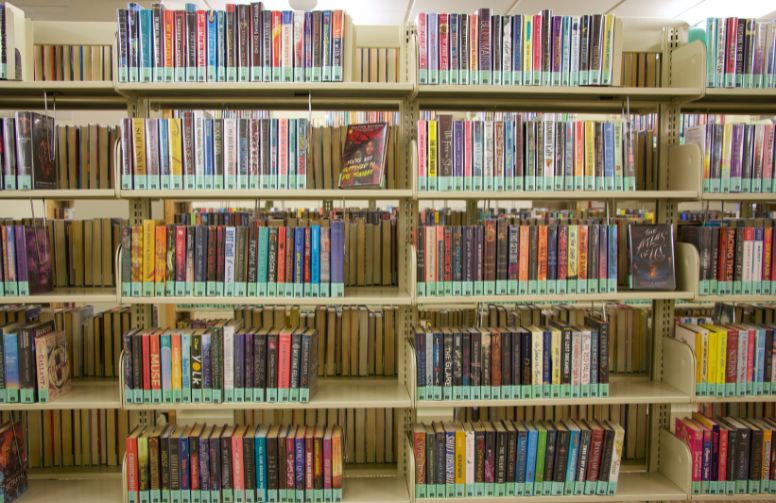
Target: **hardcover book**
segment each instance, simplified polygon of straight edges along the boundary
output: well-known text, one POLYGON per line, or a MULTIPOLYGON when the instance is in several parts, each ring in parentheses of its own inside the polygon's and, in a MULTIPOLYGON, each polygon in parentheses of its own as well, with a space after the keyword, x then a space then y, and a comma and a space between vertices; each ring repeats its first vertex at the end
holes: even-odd
POLYGON ((673 224, 629 224, 629 237, 630 287, 636 290, 672 290, 676 289, 673 231, 673 224))
POLYGON ((24 430, 21 422, 9 422, 0 427, 0 499, 4 502, 12 502, 19 498, 27 489, 27 455, 24 443, 24 430))
POLYGON ((384 186, 385 180, 385 167, 388 139, 388 123, 370 123, 364 124, 350 125, 347 130, 346 138, 342 156, 342 164, 339 183, 339 188, 343 189, 358 188, 380 188, 384 186))

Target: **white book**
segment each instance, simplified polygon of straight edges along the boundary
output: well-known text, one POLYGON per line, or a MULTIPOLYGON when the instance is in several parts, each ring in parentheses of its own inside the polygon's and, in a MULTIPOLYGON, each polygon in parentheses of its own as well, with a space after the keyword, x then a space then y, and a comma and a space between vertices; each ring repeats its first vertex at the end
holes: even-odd
MULTIPOLYGON (((223 370, 224 374, 223 379, 225 391, 234 389, 234 337, 235 331, 234 326, 226 325, 223 328, 223 354, 224 359, 223 370)), ((230 228, 227 228, 227 235, 230 228)), ((234 231, 234 227, 231 227, 232 231, 234 231)))
POLYGON ((615 435, 611 463, 609 470, 609 483, 616 483, 618 480, 621 464, 623 446, 624 442, 624 428, 619 424, 614 421, 607 421, 610 428, 614 429, 615 435))
POLYGON ((503 16, 507 23, 503 23, 503 31, 502 38, 503 42, 502 59, 502 84, 508 85, 512 83, 512 47, 511 16, 503 16))
POLYGON ((738 329, 738 358, 736 370, 736 382, 740 384, 745 384, 747 380, 748 339, 749 335, 748 330, 742 329, 738 329))
POLYGON ((753 283, 753 293, 761 293, 761 289, 758 283, 762 281, 763 258, 763 240, 755 240, 753 243, 753 255, 751 275, 751 280, 753 283))
POLYGON ((224 160, 225 187, 234 189, 237 188, 237 119, 233 118, 226 118, 223 120, 224 126, 224 146, 223 150, 224 160))
POLYGON ((579 72, 580 38, 580 28, 579 30, 580 20, 579 16, 573 16, 571 22, 571 45, 570 68, 570 86, 579 86, 579 72))
MULTIPOLYGON (((474 473, 475 469, 474 463, 475 457, 474 455, 465 455, 465 483, 467 486, 475 483, 475 477, 474 473)), ((475 434, 469 422, 464 424, 465 435, 466 453, 475 453, 475 434)))
POLYGON ((532 337, 532 385, 543 385, 543 331, 536 327, 531 327, 532 337))
POLYGON ((754 240, 745 240, 743 250, 743 260, 742 281, 745 289, 748 282, 751 284, 752 278, 752 271, 754 260, 753 261, 754 245, 754 240))
POLYGON ((571 384, 573 388, 577 388, 581 385, 582 349, 582 335, 580 331, 575 328, 572 332, 572 359, 571 384))
POLYGON ((194 138, 195 170, 195 183, 197 189, 204 189, 205 162, 204 159, 205 135, 204 128, 204 118, 199 114, 194 117, 194 138))
POLYGON ((553 116, 545 117, 542 123, 543 131, 543 143, 542 150, 543 154, 542 161, 542 173, 539 174, 544 177, 542 190, 553 190, 554 186, 555 154, 555 121, 553 116))
POLYGON ((224 267, 224 281, 225 285, 233 285, 235 278, 235 250, 236 228, 228 225, 225 229, 225 237, 224 244, 225 248, 224 267))
POLYGON ((590 385, 590 376, 591 344, 591 340, 592 336, 590 330, 581 330, 581 359, 580 380, 581 386, 590 385))
POLYGON ((484 123, 484 165, 483 169, 484 189, 487 190, 493 190, 494 180, 494 139, 493 130, 494 123, 490 120, 486 120, 484 123))

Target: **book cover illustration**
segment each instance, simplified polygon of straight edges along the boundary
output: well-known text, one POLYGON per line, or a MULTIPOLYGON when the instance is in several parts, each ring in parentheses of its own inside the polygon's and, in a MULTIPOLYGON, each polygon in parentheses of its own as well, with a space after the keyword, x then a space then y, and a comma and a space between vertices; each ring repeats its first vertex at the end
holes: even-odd
POLYGON ((369 123, 348 126, 342 158, 342 168, 340 174, 339 188, 343 189, 360 188, 383 188, 387 147, 388 123, 369 123))
POLYGON ((31 294, 44 293, 52 290, 53 283, 51 257, 48 235, 46 227, 33 225, 29 226, 25 226, 25 231, 27 246, 27 259, 29 290, 31 294))
POLYGON ((67 355, 67 346, 65 332, 50 332, 45 334, 37 336, 35 340, 38 371, 38 394, 40 402, 51 402, 69 390, 71 381, 70 376, 70 367, 67 355))
POLYGON ((14 501, 22 495, 27 489, 27 458, 25 449, 23 428, 21 422, 9 422, 0 427, 0 499, 6 503, 14 501))
POLYGON ((55 162, 54 139, 53 135, 54 127, 54 119, 42 114, 34 113, 32 116, 32 161, 33 189, 57 189, 57 184, 55 162))
POLYGON ((637 290, 674 290, 676 286, 675 279, 675 268, 673 234, 673 224, 630 224, 629 231, 630 288, 637 290))

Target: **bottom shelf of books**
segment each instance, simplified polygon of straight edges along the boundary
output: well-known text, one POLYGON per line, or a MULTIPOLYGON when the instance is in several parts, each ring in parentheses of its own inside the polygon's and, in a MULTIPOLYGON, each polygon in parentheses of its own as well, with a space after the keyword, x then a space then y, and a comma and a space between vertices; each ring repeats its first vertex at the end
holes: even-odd
POLYGON ((120 482, 114 479, 99 478, 87 480, 61 479, 44 481, 34 480, 28 483, 28 489, 19 499, 25 503, 58 503, 67 502, 90 503, 122 503, 122 488, 120 482))

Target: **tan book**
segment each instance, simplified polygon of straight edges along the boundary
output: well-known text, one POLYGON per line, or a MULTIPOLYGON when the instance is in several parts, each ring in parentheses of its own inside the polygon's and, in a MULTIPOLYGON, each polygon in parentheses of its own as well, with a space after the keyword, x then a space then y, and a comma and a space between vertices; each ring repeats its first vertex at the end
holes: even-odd
POLYGON ((384 308, 383 338, 384 340, 384 362, 383 375, 388 376, 394 376, 396 372, 395 367, 395 339, 394 328, 396 308, 391 306, 384 308))
POLYGON ((55 66, 55 49, 53 45, 44 45, 43 54, 43 80, 50 81, 55 80, 56 74, 54 66, 55 66))
POLYGON ((69 411, 54 410, 51 415, 52 427, 51 431, 52 437, 51 443, 53 446, 53 460, 54 466, 62 466, 63 457, 62 452, 63 443, 62 438, 62 425, 61 420, 62 412, 67 412, 69 411))
POLYGON ((98 287, 103 285, 102 270, 102 250, 103 242, 106 246, 110 246, 110 232, 107 236, 102 233, 102 223, 100 219, 95 219, 86 222, 85 226, 92 226, 92 240, 88 242, 91 243, 90 264, 92 271, 92 285, 98 287))
POLYGON ((80 79, 84 81, 92 80, 92 61, 90 47, 88 46, 81 46, 82 70, 82 75, 80 79))
POLYGON ((377 48, 378 55, 377 82, 383 83, 388 82, 388 59, 387 48, 377 48))
POLYGON ((72 81, 72 46, 66 45, 63 49, 62 58, 63 56, 61 67, 62 65, 63 76, 62 80, 67 81, 72 81))
POLYGON ((309 188, 320 189, 324 189, 323 180, 323 154, 322 145, 323 135, 321 127, 311 127, 311 142, 308 148, 311 154, 311 163, 312 169, 308 169, 308 174, 307 185, 309 188))
POLYGON ((355 285, 360 286, 366 286, 366 251, 366 224, 365 219, 359 218, 356 222, 356 236, 355 247, 350 250, 356 250, 355 271, 356 275, 350 279, 355 279, 355 285))
POLYGON ((397 423, 398 419, 398 415, 395 415, 393 409, 389 408, 384 409, 385 423, 384 429, 385 435, 384 434, 385 444, 385 463, 396 463, 395 454, 394 438, 396 437, 395 433, 398 429, 397 423))
POLYGON ((59 126, 56 131, 57 136, 56 157, 57 182, 59 188, 68 188, 67 171, 67 127, 59 126))
POLYGON ((77 175, 78 171, 77 160, 79 149, 77 128, 70 126, 66 126, 67 132, 67 142, 68 146, 67 151, 67 175, 68 183, 64 188, 75 189, 80 187, 77 182, 77 175))
MULTIPOLYGON (((325 362, 325 375, 334 376, 337 372, 337 368, 335 360, 336 339, 337 331, 337 323, 336 308, 332 307, 325 308, 321 307, 321 325, 326 333, 325 348, 325 353, 321 355, 320 362, 325 362)), ((319 340, 319 347, 323 341, 319 340)), ((319 364, 319 368, 323 366, 319 364)))
POLYGON ((102 60, 103 62, 103 69, 102 80, 109 81, 113 81, 112 74, 112 67, 113 69, 112 60, 112 45, 106 45, 102 46, 103 56, 102 60))
POLYGON ((60 415, 61 419, 62 451, 62 466, 74 466, 75 462, 74 458, 73 415, 73 411, 69 410, 62 410, 60 415))
POLYGON ((387 53, 386 55, 387 65, 386 82, 393 83, 398 82, 398 53, 399 53, 397 48, 390 47, 386 49, 387 53))
POLYGON ((109 158, 112 152, 111 146, 109 143, 109 128, 102 126, 97 126, 97 142, 98 168, 97 172, 98 183, 94 188, 106 189, 110 187, 110 167, 109 158))
POLYGON ((345 267, 344 271, 345 275, 345 284, 349 286, 353 285, 357 285, 356 278, 356 265, 358 252, 356 239, 357 233, 357 226, 355 221, 351 220, 349 221, 345 221, 345 241, 346 245, 345 254, 345 267))
POLYGON ((101 45, 90 46, 91 58, 91 75, 89 80, 98 81, 102 80, 103 76, 103 49, 101 45))
POLYGON ((88 127, 78 128, 79 156, 77 169, 78 171, 78 188, 86 189, 90 187, 90 175, 91 165, 89 137, 90 131, 88 127))
POLYGON ((73 273, 73 286, 80 287, 85 286, 84 255, 84 243, 85 235, 84 222, 79 220, 74 220, 70 222, 71 228, 71 238, 73 273))
POLYGON ((54 283, 56 287, 68 287, 68 269, 67 254, 66 227, 67 223, 63 220, 52 220, 54 231, 53 250, 54 258, 54 283))
POLYGON ((374 375, 385 375, 385 358, 384 345, 385 341, 384 336, 384 316, 382 310, 375 310, 374 313, 374 356, 372 357, 374 361, 374 375))
POLYGON ((338 376, 341 371, 343 363, 341 359, 343 345, 343 339, 344 329, 343 325, 345 317, 342 309, 334 307, 329 307, 329 317, 334 319, 335 332, 334 339, 334 358, 335 372, 338 376))
POLYGON ((83 328, 83 338, 84 342, 83 349, 84 373, 85 376, 92 377, 96 376, 94 354, 94 348, 95 344, 94 339, 94 325, 91 318, 84 319, 83 328))
POLYGON ((359 365, 360 361, 360 349, 361 339, 360 334, 361 328, 361 324, 360 320, 361 316, 361 310, 367 311, 365 307, 353 307, 350 312, 351 319, 350 324, 350 375, 355 376, 360 375, 360 369, 359 365))
POLYGON ((89 167, 89 181, 88 188, 95 189, 99 187, 99 172, 100 166, 99 162, 100 158, 98 153, 99 147, 99 125, 89 125, 88 128, 89 132, 88 136, 89 146, 89 167))
POLYGON ((389 127, 387 154, 386 159, 386 185, 388 189, 396 189, 398 186, 397 182, 398 178, 396 160, 398 157, 396 150, 396 135, 399 129, 394 126, 389 127))
POLYGON ((370 47, 369 50, 369 82, 379 82, 379 52, 378 48, 370 47))
POLYGON ((322 168, 323 186, 318 188, 329 189, 333 189, 333 183, 338 183, 338 179, 333 178, 335 173, 332 164, 332 130, 335 128, 325 127, 322 130, 322 168))
POLYGON ((366 307, 361 306, 358 313, 359 325, 358 331, 359 335, 358 360, 358 376, 365 376, 369 375, 369 350, 370 348, 369 313, 366 307))
POLYGON ((113 261, 115 256, 116 244, 114 236, 112 220, 108 218, 103 218, 98 221, 102 228, 101 258, 102 266, 102 286, 110 287, 115 286, 113 261))
POLYGON ((659 87, 660 83, 658 77, 659 73, 658 60, 658 53, 647 53, 646 58, 647 56, 646 71, 647 71, 646 78, 646 86, 651 87, 659 87))
MULTIPOLYGON (((372 429, 370 435, 367 429, 367 422, 366 417, 368 410, 364 409, 355 409, 355 437, 356 441, 355 450, 355 457, 350 459, 355 459, 356 463, 367 463, 367 453, 369 438, 374 436, 374 430, 372 429)), ((369 411, 374 411, 374 409, 369 409, 369 411)), ((351 436, 353 430, 350 430, 351 436)))
POLYGON ((358 47, 356 49, 356 54, 353 61, 354 67, 353 72, 354 80, 358 82, 363 82, 362 71, 362 60, 364 48, 358 47))
POLYGON ((34 79, 40 81, 45 80, 44 71, 44 45, 35 45, 34 50, 34 79))
POLYGON ((58 45, 55 48, 55 69, 54 67, 55 78, 58 82, 64 80, 63 69, 64 69, 63 62, 63 55, 65 47, 66 46, 58 45))
POLYGON ((27 453, 30 467, 38 468, 42 466, 43 458, 42 448, 43 432, 42 417, 43 411, 27 411, 27 453))
POLYGON ((341 337, 340 370, 340 374, 343 376, 351 376, 351 360, 350 356, 351 344, 351 315, 350 313, 352 309, 350 306, 344 306, 338 316, 341 316, 341 321, 342 333, 341 337))
POLYGON ((82 46, 73 46, 72 57, 73 76, 72 80, 76 81, 80 81, 84 80, 82 69, 82 65, 83 55, 82 46))
POLYGON ((116 377, 114 366, 114 350, 113 323, 111 313, 105 312, 102 317, 101 337, 102 355, 101 354, 105 378, 106 377, 116 377))

